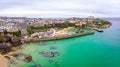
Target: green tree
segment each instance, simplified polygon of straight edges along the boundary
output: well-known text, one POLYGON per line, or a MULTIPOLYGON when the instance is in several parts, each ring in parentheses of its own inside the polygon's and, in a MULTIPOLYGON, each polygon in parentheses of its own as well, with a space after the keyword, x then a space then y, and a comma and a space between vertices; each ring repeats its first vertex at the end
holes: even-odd
POLYGON ((21 30, 20 30, 13 32, 13 34, 19 37, 21 37, 21 30))
POLYGON ((110 22, 106 20, 100 20, 100 21, 102 25, 109 24, 110 24, 110 22))
POLYGON ((6 34, 8 33, 7 30, 4 30, 3 33, 6 34))
POLYGON ((27 31, 29 34, 33 34, 34 32, 33 28, 30 28, 30 26, 27 30, 27 31))

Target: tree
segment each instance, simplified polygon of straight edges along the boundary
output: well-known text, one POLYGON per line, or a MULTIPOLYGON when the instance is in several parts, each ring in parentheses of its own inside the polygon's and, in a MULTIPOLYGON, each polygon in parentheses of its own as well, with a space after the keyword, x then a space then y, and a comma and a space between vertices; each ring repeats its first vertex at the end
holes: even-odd
POLYGON ((1 35, 0 36, 0 44, 2 42, 4 37, 1 35))
POLYGON ((32 27, 34 26, 28 28, 32 29, 40 29, 40 30, 52 28, 63 28, 72 27, 76 26, 75 23, 69 23, 66 22, 62 23, 56 23, 47 25, 45 24, 44 26, 32 27))
POLYGON ((34 32, 34 30, 33 29, 29 27, 27 30, 27 31, 29 34, 33 34, 34 32))
POLYGON ((4 30, 3 33, 6 34, 8 33, 7 30, 4 30))
POLYGON ((13 34, 19 37, 21 37, 21 30, 20 30, 13 32, 13 34))
POLYGON ((81 28, 85 28, 85 24, 82 24, 81 28))
POLYGON ((109 24, 110 24, 110 22, 106 20, 100 20, 100 21, 102 25, 109 24))

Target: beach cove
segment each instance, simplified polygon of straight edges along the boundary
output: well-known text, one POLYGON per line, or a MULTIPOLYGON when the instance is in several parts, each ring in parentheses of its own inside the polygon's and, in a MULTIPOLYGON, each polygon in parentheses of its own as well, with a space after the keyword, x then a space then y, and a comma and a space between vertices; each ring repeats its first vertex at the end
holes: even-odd
POLYGON ((103 33, 95 32, 95 34, 91 35, 82 36, 73 38, 58 40, 47 41, 32 43, 28 43, 25 45, 23 45, 21 49, 17 50, 17 52, 20 52, 31 55, 33 58, 32 62, 23 62, 22 60, 18 60, 14 59, 16 63, 17 64, 10 64, 9 62, 10 67, 17 67, 15 66, 22 67, 31 67, 35 65, 40 65, 42 67, 76 67, 119 67, 120 65, 120 51, 120 41, 119 35, 120 31, 119 32, 120 28, 119 26, 120 24, 120 20, 108 19, 108 20, 112 22, 112 26, 110 28, 104 29, 104 31, 103 33), (41 54, 38 53, 43 51, 48 52, 57 52, 60 54, 54 57, 48 58, 50 57, 45 57, 41 54))

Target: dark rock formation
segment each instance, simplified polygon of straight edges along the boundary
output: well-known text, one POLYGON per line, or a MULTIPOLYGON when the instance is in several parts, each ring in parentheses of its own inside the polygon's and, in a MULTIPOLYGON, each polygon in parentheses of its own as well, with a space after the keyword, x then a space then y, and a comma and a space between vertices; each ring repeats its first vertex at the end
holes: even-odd
POLYGON ((28 55, 30 56, 25 56, 24 59, 25 62, 31 62, 32 60, 32 56, 28 55))
POLYGON ((55 62, 55 67, 58 67, 60 65, 58 61, 55 62))
POLYGON ((51 51, 52 49, 56 49, 56 47, 52 46, 50 47, 51 51))
POLYGON ((10 47, 6 44, 0 44, 0 50, 4 49, 2 50, 7 49, 10 47))
POLYGON ((22 43, 20 39, 15 39, 11 41, 12 46, 15 47, 21 45, 22 43))
POLYGON ((50 60, 47 61, 50 63, 50 64, 54 62, 51 58, 50 60))
POLYGON ((11 37, 7 36, 4 36, 3 41, 4 42, 11 42, 11 37))
POLYGON ((0 44, 0 51, 2 55, 3 55, 10 52, 11 50, 11 48, 6 44, 0 44))
POLYGON ((10 57, 8 56, 3 56, 7 59, 10 60, 10 57))
POLYGON ((60 56, 61 55, 60 52, 54 52, 55 56, 60 56))
POLYGON ((21 40, 22 39, 16 36, 12 36, 14 37, 7 35, 8 34, 2 35, 0 33, 0 53, 3 54, 4 54, 8 53, 14 49, 11 48, 19 46, 22 44, 21 40))
POLYGON ((32 65, 29 67, 41 67, 41 65, 39 64, 35 64, 37 65, 32 65))
POLYGON ((41 56, 48 57, 54 57, 54 52, 38 52, 43 55, 41 56))

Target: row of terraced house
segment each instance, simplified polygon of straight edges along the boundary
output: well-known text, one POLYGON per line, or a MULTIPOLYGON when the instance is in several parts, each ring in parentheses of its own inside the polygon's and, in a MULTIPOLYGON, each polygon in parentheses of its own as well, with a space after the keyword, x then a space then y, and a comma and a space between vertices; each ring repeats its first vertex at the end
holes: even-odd
POLYGON ((86 24, 87 22, 91 23, 96 19, 92 16, 87 17, 89 18, 74 18, 60 19, 55 18, 55 19, 40 18, 34 18, 20 17, 0 17, 0 32, 4 32, 2 31, 6 30, 10 32, 17 31, 17 30, 21 30, 22 34, 25 35, 27 34, 27 30, 26 32, 27 27, 33 25, 31 26, 37 27, 38 26, 42 26, 46 24, 47 26, 47 24, 60 23, 68 22, 71 23, 75 23, 79 25, 86 24))

